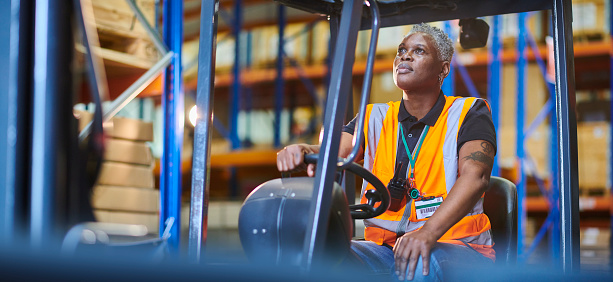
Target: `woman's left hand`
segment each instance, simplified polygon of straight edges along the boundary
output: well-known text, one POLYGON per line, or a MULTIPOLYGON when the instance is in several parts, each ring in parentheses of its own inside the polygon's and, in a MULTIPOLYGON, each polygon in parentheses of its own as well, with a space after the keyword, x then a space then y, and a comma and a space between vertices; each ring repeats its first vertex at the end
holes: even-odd
POLYGON ((430 252, 437 240, 434 235, 422 228, 422 229, 409 233, 405 234, 401 237, 397 239, 396 243, 393 249, 394 253, 396 274, 399 280, 412 280, 413 278, 420 255, 422 257, 423 271, 424 276, 429 274, 430 252), (407 272, 407 266, 408 268, 408 273, 406 277, 404 276, 407 272))

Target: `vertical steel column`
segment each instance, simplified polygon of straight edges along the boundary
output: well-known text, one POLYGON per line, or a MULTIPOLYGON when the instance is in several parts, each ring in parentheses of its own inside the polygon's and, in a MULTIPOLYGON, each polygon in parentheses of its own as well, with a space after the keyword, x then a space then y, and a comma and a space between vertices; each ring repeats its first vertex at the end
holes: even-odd
POLYGON ((30 223, 31 241, 32 247, 41 248, 56 240, 65 222, 67 190, 71 184, 69 172, 70 163, 69 146, 73 141, 70 136, 70 119, 72 115, 72 82, 70 69, 72 58, 73 42, 71 26, 72 8, 70 1, 60 1, 36 0, 35 7, 34 39, 37 45, 34 51, 33 118, 32 122, 31 173, 30 223))
POLYGON ((284 34, 286 22, 286 9, 284 5, 278 4, 278 45, 276 67, 275 92, 275 108, 274 115, 275 113, 274 124, 274 147, 281 147, 281 116, 283 108, 284 92, 285 89, 284 84, 283 69, 284 71, 284 46, 285 42, 284 38, 284 34))
POLYGON ((525 178, 523 166, 525 151, 524 146, 525 106, 525 99, 526 77, 525 72, 527 63, 526 52, 526 14, 521 12, 518 16, 518 23, 519 33, 517 37, 517 84, 516 111, 517 115, 516 120, 516 152, 518 164, 518 177, 517 182, 518 204, 518 255, 522 254, 524 250, 525 222, 526 220, 525 199, 526 195, 525 186, 525 178))
POLYGON ((560 189, 560 214, 561 234, 562 268, 565 273, 571 273, 579 270, 579 216, 578 212, 579 202, 577 154, 577 124, 575 110, 575 87, 574 58, 572 36, 572 6, 570 0, 554 0, 553 11, 553 25, 556 77, 556 106, 558 142, 558 158, 560 173, 558 177, 558 182, 560 189))
POLYGON ((174 223, 170 231, 169 245, 173 252, 178 252, 180 243, 181 209, 181 153, 183 145, 184 123, 185 118, 184 111, 184 97, 181 59, 183 36, 183 1, 164 1, 163 30, 165 43, 173 53, 170 65, 163 73, 163 92, 162 104, 164 120, 163 129, 164 142, 161 160, 160 181, 160 198, 161 202, 160 219, 160 237, 163 233, 167 219, 174 218, 174 223))
MULTIPOLYGON (((337 39, 340 20, 340 16, 335 14, 329 15, 329 22, 330 36, 328 44, 329 53, 326 59, 327 67, 327 71, 325 79, 325 84, 326 88, 329 88, 331 75, 332 65, 334 61, 334 56, 336 44, 336 39, 337 39)), ((327 97, 324 97, 324 105, 326 102, 327 97)))
MULTIPOLYGON (((555 205, 551 210, 555 213, 555 217, 552 221, 552 225, 550 231, 550 239, 549 241, 553 265, 556 267, 560 266, 561 250, 560 210, 559 202, 560 188, 559 182, 560 172, 560 168, 558 160, 558 150, 557 141, 559 138, 557 129, 558 127, 558 121, 556 118, 556 111, 552 109, 550 112, 550 152, 551 188, 551 202, 555 205)), ((556 89, 554 82, 545 79, 550 95, 550 100, 553 104, 556 100, 556 89)), ((550 36, 553 32, 550 26, 549 32, 550 36)))
MULTIPOLYGON (((493 122, 496 132, 498 132, 500 121, 500 95, 501 73, 501 62, 500 55, 501 51, 500 32, 501 28, 500 21, 501 16, 497 15, 498 16, 492 16, 492 26, 491 30, 492 34, 490 47, 488 48, 489 52, 489 62, 488 69, 489 67, 488 86, 488 99, 490 104, 493 122)), ((498 162, 499 156, 498 153, 494 160, 492 171, 492 176, 499 176, 500 174, 498 162)))
POLYGON ((7 7, 0 18, 0 37, 2 41, 0 49, 0 65, 7 66, 0 71, 0 93, 7 93, 1 96, 0 107, 0 129, 6 137, 0 139, 0 239, 3 245, 10 246, 14 238, 20 238, 24 222, 26 209, 23 204, 29 175, 27 169, 28 164, 27 155, 29 140, 28 128, 29 96, 31 95, 32 75, 34 7, 34 3, 30 1, 2 0, 0 7, 7 7))
MULTIPOLYGON (((455 73, 453 65, 452 65, 450 61, 450 70, 448 76, 444 79, 442 87, 442 90, 445 96, 454 96, 455 94, 455 73)), ((451 25, 449 21, 445 21, 443 25, 443 29, 448 35, 451 39, 453 41, 454 41, 454 37, 452 33, 452 30, 451 25)))
MULTIPOLYGON (((340 15, 332 14, 329 17, 329 22, 330 36, 328 44, 328 51, 329 49, 328 55, 326 59, 327 69, 326 75, 324 78, 324 86, 329 89, 332 70, 332 66, 334 61, 334 56, 338 33, 340 21, 340 15)), ((327 94, 323 98, 323 102, 322 107, 327 104, 327 94)), ((323 108, 321 120, 323 121, 323 117, 325 116, 325 108, 323 108)))
MULTIPOLYGON (((229 116, 230 123, 229 127, 230 131, 230 140, 232 149, 236 149, 240 147, 240 141, 238 135, 238 118, 240 102, 240 94, 242 90, 240 68, 241 61, 240 52, 240 46, 241 42, 240 37, 240 33, 242 25, 242 0, 234 0, 234 22, 232 29, 235 40, 235 58, 232 71, 233 73, 233 78, 230 103, 230 118, 229 116)), ((233 171, 231 178, 235 178, 235 174, 233 171)))
POLYGON ((307 271, 311 269, 314 258, 321 258, 327 230, 328 220, 331 204, 331 198, 333 183, 335 177, 342 123, 347 103, 347 93, 350 93, 352 69, 355 57, 356 42, 358 33, 363 1, 357 0, 344 0, 339 30, 334 53, 334 59, 323 124, 324 130, 318 165, 316 170, 313 195, 309 213, 309 223, 305 238, 303 263, 307 271))
MULTIPOLYGON (((0 93, 7 93, 7 95, 0 95, 0 132, 9 138, 0 138, 0 178, 2 182, 0 186, 0 242, 6 241, 13 236, 15 210, 15 189, 13 173, 15 169, 11 152, 14 146, 11 143, 15 141, 14 137, 9 137, 9 127, 13 130, 17 129, 9 124, 13 121, 9 113, 9 109, 17 106, 14 97, 10 97, 11 92, 17 89, 15 83, 8 77, 16 71, 16 66, 11 62, 16 61, 17 53, 11 51, 11 30, 13 18, 18 21, 19 17, 13 17, 11 0, 0 0, 0 6, 5 7, 5 9, 0 10, 0 55, 0 65, 10 67, 0 69, 0 93)), ((19 25, 14 30, 18 31, 19 25)), ((15 10, 19 11, 19 7, 15 10)))
POLYGON ((220 0, 201 0, 201 7, 198 70, 198 81, 196 98, 197 112, 197 120, 194 131, 194 144, 192 168, 192 193, 190 211, 188 255, 190 262, 195 263, 200 261, 201 253, 206 243, 209 199, 209 181, 210 145, 214 91, 216 41, 218 20, 217 15, 220 0))
MULTIPOLYGON (((355 190, 356 186, 356 179, 355 175, 351 172, 347 170, 341 172, 342 180, 342 185, 346 195, 348 204, 353 206, 355 203, 356 194, 355 190)), ((350 122, 354 117, 353 106, 354 108, 353 90, 353 86, 349 92, 347 104, 348 106, 346 110, 345 117, 343 123, 346 124, 350 122)), ((354 227, 352 236, 356 236, 356 231, 354 227)), ((352 222, 353 226, 355 226, 356 219, 353 219, 352 222)))
MULTIPOLYGON (((559 176, 558 151, 557 140, 557 126, 556 113, 552 110, 550 114, 550 154, 551 186, 551 198, 553 203, 555 204, 559 203, 559 184, 558 180, 559 176)), ((551 209, 555 214, 550 231, 550 245, 552 261, 555 266, 560 266, 560 250, 561 246, 560 235, 560 212, 559 205, 557 205, 551 209)), ((553 89, 549 92, 553 95, 556 95, 553 83, 547 82, 548 87, 553 89)), ((552 101, 553 101, 555 97, 551 97, 552 101)))

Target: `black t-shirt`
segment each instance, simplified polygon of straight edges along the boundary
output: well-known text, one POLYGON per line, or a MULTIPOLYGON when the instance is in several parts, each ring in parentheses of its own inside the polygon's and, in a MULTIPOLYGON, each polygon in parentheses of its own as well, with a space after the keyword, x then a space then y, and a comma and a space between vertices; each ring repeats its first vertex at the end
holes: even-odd
MULTIPOLYGON (((458 154, 460 149, 466 142, 476 140, 483 140, 491 143, 496 151, 496 134, 489 108, 484 100, 478 99, 473 106, 468 112, 458 133, 457 142, 457 148, 458 154)), ((442 92, 432 109, 420 120, 410 114, 401 103, 398 115, 398 119, 402 125, 408 147, 412 153, 426 125, 430 126, 434 126, 444 107, 445 103, 445 99, 442 92)), ((396 160, 402 161, 403 165, 401 171, 405 172, 403 175, 406 175, 406 170, 408 165, 408 157, 402 139, 398 137, 397 155, 396 160)), ((344 126, 343 131, 354 135, 357 116, 344 126)), ((365 144, 363 138, 361 144, 365 144)))

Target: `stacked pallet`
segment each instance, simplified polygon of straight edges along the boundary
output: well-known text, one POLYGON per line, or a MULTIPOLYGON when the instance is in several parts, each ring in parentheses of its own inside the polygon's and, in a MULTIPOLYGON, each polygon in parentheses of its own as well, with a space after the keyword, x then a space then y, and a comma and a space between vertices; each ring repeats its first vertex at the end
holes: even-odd
POLYGON ((110 138, 106 141, 106 150, 100 175, 92 197, 92 204, 97 221, 130 224, 141 224, 146 226, 150 233, 157 233, 159 224, 159 190, 155 189, 153 166, 153 159, 150 147, 146 142, 153 141, 153 124, 138 120, 115 117, 113 121, 112 129, 105 130, 110 138))
MULTIPOLYGON (((130 8, 125 0, 92 0, 95 24, 97 28, 101 49, 100 54, 106 59, 140 67, 147 67, 148 63, 152 65, 158 58, 158 53, 155 47, 147 33, 145 28, 138 20, 135 14, 130 8)), ((135 0, 136 4, 150 25, 155 27, 155 0, 135 0)))
MULTIPOLYGON (((91 201, 97 221, 103 222, 145 225, 150 233, 157 233, 159 225, 159 190, 155 190, 154 161, 148 142, 153 141, 153 124, 139 120, 116 117, 105 127, 106 141, 105 153, 101 170, 97 183, 93 190, 91 201)), ((79 124, 82 129, 91 119, 91 114, 86 112, 78 112, 79 124)))

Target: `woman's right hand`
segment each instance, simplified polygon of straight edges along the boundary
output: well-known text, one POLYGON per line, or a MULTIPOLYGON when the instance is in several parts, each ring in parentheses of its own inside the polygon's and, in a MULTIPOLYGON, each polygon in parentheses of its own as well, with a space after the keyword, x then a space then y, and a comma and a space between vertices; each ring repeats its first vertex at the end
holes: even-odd
POLYGON ((294 144, 286 147, 277 153, 277 167, 280 172, 294 172, 303 171, 306 167, 307 173, 310 177, 314 176, 315 168, 315 164, 309 164, 308 166, 304 162, 304 154, 310 154, 317 153, 313 148, 313 146, 305 144, 294 144))

